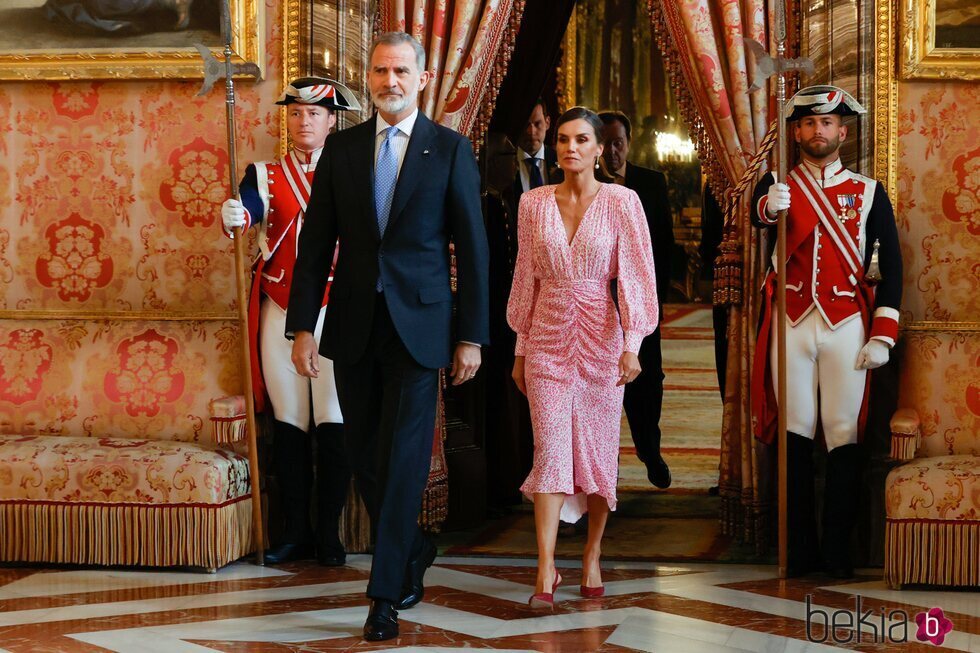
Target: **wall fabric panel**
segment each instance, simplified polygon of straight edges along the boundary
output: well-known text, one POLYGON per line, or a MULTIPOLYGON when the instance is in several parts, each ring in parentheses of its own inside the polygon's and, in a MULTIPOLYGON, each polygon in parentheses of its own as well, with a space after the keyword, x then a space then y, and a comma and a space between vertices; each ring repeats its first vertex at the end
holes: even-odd
MULTIPOLYGON (((8 113, 0 148, 5 154, 0 164, 0 243, 5 243, 0 264, 0 309, 75 309, 197 311, 233 308, 234 287, 232 246, 218 228, 219 208, 228 193, 228 165, 224 118, 223 88, 220 84, 204 98, 194 97, 199 85, 195 82, 121 83, 76 82, 68 83, 15 83, 0 85, 0 111, 8 113)), ((241 161, 269 158, 277 149, 276 81, 267 81, 257 85, 239 84, 237 117, 241 161)))
MULTIPOLYGON (((242 392, 238 327, 232 318, 236 306, 232 242, 220 231, 220 204, 229 196, 224 85, 219 82, 206 97, 196 97, 200 81, 73 81, 69 82, 7 82, 0 88, 0 434, 41 434, 196 441, 208 439, 208 400, 242 392)), ((280 2, 266 0, 266 81, 236 83, 239 171, 248 161, 270 159, 278 152, 281 30, 280 2)))
POLYGON ((976 108, 980 103, 980 84, 965 82, 908 82, 899 85, 899 179, 897 215, 905 266, 903 309, 912 320, 980 322, 980 276, 976 267, 980 257, 980 131, 976 127, 976 108))
POLYGON ((903 322, 973 323, 972 331, 906 331, 901 343, 902 368, 900 406, 915 408, 920 415, 923 440, 920 455, 980 454, 980 336, 975 327, 980 320, 980 177, 980 133, 976 128, 976 108, 980 102, 980 84, 967 82, 902 82, 899 86, 899 163, 896 213, 904 261, 903 322))

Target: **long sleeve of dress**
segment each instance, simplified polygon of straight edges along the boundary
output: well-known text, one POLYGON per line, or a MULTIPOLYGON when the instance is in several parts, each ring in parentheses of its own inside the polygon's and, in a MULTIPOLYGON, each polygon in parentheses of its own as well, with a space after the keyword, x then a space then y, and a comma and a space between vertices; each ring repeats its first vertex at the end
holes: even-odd
POLYGON ((617 269, 618 302, 624 337, 624 349, 637 354, 644 337, 654 332, 659 322, 659 311, 656 284, 656 276, 649 227, 639 197, 630 190, 623 207, 617 245, 617 269))
POLYGON ((507 308, 507 321, 516 334, 515 356, 524 356, 527 336, 530 329, 538 287, 535 271, 533 248, 534 218, 532 206, 526 193, 520 201, 518 215, 518 251, 512 285, 507 308))

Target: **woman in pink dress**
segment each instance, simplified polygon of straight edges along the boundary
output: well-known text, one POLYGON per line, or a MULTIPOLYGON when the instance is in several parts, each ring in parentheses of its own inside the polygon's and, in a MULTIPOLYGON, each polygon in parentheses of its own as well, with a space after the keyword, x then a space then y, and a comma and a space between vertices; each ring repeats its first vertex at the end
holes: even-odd
POLYGON ((539 556, 536 589, 531 605, 552 606, 554 590, 562 579, 555 569, 554 554, 559 518, 572 523, 588 511, 588 537, 583 554, 582 595, 601 596, 600 545, 609 511, 615 509, 620 431, 624 386, 641 372, 637 355, 642 339, 655 330, 659 319, 653 258, 649 230, 639 198, 631 189, 598 181, 595 176, 602 150, 602 123, 593 111, 575 106, 558 119, 557 158, 566 179, 560 184, 540 187, 522 195, 518 220, 519 249, 507 314, 508 322, 517 334, 513 379, 529 399, 534 435, 534 463, 521 491, 533 499, 539 556), (617 279, 618 311, 612 297, 611 281, 617 279))

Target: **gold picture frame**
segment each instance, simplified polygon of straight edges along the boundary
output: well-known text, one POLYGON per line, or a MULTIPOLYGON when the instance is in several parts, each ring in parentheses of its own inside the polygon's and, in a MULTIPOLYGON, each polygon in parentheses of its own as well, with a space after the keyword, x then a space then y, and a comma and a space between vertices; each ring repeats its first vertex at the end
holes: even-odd
POLYGON ((958 5, 972 0, 901 0, 900 20, 902 29, 900 70, 902 79, 944 79, 973 80, 980 79, 980 43, 958 41, 953 34, 967 34, 977 28, 967 25, 965 30, 956 31, 964 25, 950 24, 951 20, 965 11, 958 5))
MULTIPOLYGON (((3 10, 15 19, 36 21, 38 26, 60 36, 43 48, 0 47, 0 80, 7 81, 138 79, 203 79, 203 66, 201 55, 193 46, 193 42, 202 42, 222 61, 224 49, 216 18, 206 30, 164 31, 127 37, 113 35, 93 36, 92 31, 58 24, 50 26, 43 13, 44 0, 22 1, 19 6, 3 10), (26 18, 24 12, 35 12, 26 18), (207 39, 199 38, 206 33, 207 39)), ((257 64, 264 75, 265 61, 265 0, 229 0, 232 30, 233 63, 251 62, 257 64)), ((23 27, 14 20, 6 21, 0 15, 0 43, 17 43, 12 39, 3 38, 3 29, 17 30, 19 37, 23 38, 23 27)))

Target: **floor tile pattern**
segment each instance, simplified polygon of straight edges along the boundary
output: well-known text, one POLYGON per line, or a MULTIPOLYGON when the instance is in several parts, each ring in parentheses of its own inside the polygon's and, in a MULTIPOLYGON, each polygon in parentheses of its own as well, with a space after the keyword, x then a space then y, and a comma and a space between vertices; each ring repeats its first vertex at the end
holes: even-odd
POLYGON ((883 641, 880 624, 901 635, 902 618, 939 606, 954 625, 942 648, 980 652, 980 593, 915 590, 892 592, 871 572, 847 583, 817 577, 779 582, 772 567, 713 564, 604 563, 606 598, 584 600, 577 592, 581 572, 573 561, 559 562, 565 579, 554 611, 533 610, 525 604, 536 574, 533 561, 522 559, 441 557, 427 575, 426 601, 401 615, 402 633, 398 640, 371 644, 359 638, 368 603, 364 597, 370 557, 352 555, 346 568, 328 569, 301 562, 275 569, 237 563, 212 575, 190 572, 94 570, 0 569, 0 653, 94 653, 321 652, 382 650, 443 653, 480 648, 499 651, 576 652, 655 651, 659 653, 762 651, 768 653, 846 650, 914 652, 935 650, 935 646, 915 641, 916 625, 911 623, 906 644, 883 641), (854 613, 857 596, 870 616, 859 641, 852 626, 830 633, 819 616, 807 627, 807 600, 813 614, 854 613))

